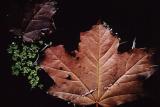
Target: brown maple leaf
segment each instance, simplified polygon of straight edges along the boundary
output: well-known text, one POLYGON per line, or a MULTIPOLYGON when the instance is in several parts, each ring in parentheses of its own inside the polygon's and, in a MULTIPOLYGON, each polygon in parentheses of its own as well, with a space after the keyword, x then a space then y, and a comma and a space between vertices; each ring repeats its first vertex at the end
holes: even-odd
POLYGON ((118 53, 117 49, 119 45, 119 40, 117 37, 113 36, 109 29, 103 25, 99 24, 92 27, 93 28, 89 31, 81 33, 80 36, 81 41, 79 44, 79 51, 75 51, 76 55, 75 57, 68 54, 65 50, 62 45, 57 46, 53 46, 45 50, 45 58, 41 63, 41 67, 45 70, 54 81, 55 83, 48 91, 48 93, 59 98, 81 105, 87 105, 96 104, 96 107, 98 107, 98 105, 106 107, 112 107, 118 105, 135 100, 140 96, 143 96, 143 91, 142 87, 143 81, 141 80, 148 78, 152 74, 154 70, 150 60, 152 55, 150 52, 147 52, 143 49, 139 49, 133 48, 130 52, 118 53))

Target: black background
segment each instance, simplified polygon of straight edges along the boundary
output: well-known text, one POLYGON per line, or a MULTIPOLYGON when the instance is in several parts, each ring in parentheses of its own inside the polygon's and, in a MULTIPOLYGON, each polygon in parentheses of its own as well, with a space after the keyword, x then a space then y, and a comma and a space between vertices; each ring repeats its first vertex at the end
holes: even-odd
MULTIPOLYGON (((157 51, 155 51, 154 63, 160 64, 160 60, 159 56, 160 52, 158 53, 160 46, 159 37, 160 32, 159 28, 160 20, 159 22, 160 17, 159 6, 158 2, 141 0, 142 1, 130 0, 57 0, 59 9, 55 18, 55 23, 57 30, 55 39, 59 43, 63 43, 68 51, 72 50, 76 48, 79 40, 79 32, 84 31, 88 29, 99 20, 107 22, 113 30, 113 32, 117 32, 122 39, 122 41, 128 41, 127 43, 119 47, 119 50, 123 52, 128 50, 131 48, 133 39, 136 37, 136 47, 149 48, 153 48, 157 51)), ((10 70, 10 64, 9 57, 6 51, 7 46, 11 41, 11 36, 9 32, 10 28, 19 28, 23 26, 21 23, 24 15, 26 6, 32 7, 35 3, 41 2, 43 0, 31 0, 33 1, 25 0, 1 0, 0 3, 0 51, 1 56, 0 59, 0 83, 0 101, 0 107, 11 107, 9 106, 18 107, 66 107, 71 107, 72 105, 48 95, 43 91, 36 89, 31 91, 29 86, 24 78, 18 78, 11 75, 10 70)), ((129 103, 121 105, 120 107, 159 107, 160 87, 160 81, 159 68, 157 68, 157 72, 148 80, 145 81, 144 89, 149 95, 149 96, 134 102, 129 103)))

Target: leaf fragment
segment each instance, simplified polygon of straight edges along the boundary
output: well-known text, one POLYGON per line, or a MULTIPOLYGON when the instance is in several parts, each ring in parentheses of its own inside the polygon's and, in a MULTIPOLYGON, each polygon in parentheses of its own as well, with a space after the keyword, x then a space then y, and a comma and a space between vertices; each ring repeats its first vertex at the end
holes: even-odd
MULTIPOLYGON (((30 18, 24 32, 23 36, 23 40, 27 42, 33 42, 41 39, 42 37, 49 36, 55 29, 52 23, 54 23, 52 19, 52 18, 55 14, 56 13, 55 2, 47 1, 49 2, 47 2, 40 4, 39 5, 40 8, 38 10, 35 5, 35 9, 32 10, 34 13, 32 18, 30 18)), ((28 21, 23 21, 26 22, 28 21)))

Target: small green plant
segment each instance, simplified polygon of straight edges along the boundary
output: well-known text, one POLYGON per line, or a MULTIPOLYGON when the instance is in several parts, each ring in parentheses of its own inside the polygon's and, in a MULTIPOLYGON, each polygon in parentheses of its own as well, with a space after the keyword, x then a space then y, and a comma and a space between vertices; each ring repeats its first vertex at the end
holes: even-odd
MULTIPOLYGON (((43 85, 39 83, 39 79, 40 79, 37 72, 40 67, 37 64, 37 58, 39 54, 38 53, 40 49, 40 47, 36 44, 34 43, 30 44, 20 43, 12 42, 8 49, 8 53, 11 54, 12 59, 13 63, 11 69, 12 67, 12 74, 18 76, 22 76, 20 75, 27 77, 28 80, 31 86, 31 88, 33 88, 37 87, 42 88, 43 86, 43 85)), ((38 43, 40 44, 44 43, 42 42, 42 41, 38 43)))

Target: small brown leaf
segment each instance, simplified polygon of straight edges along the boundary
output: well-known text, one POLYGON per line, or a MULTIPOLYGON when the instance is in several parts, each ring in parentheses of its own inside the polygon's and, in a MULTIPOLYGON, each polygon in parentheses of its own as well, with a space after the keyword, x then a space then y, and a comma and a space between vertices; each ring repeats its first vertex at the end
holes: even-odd
POLYGON ((34 9, 35 10, 32 10, 34 14, 32 18, 27 20, 30 20, 27 25, 24 32, 23 39, 24 41, 28 42, 32 42, 38 40, 42 37, 47 36, 53 32, 53 29, 54 25, 51 25, 55 23, 53 22, 52 24, 52 18, 54 14, 55 16, 56 11, 55 7, 55 3, 53 2, 46 2, 42 4, 40 4, 36 7, 36 5, 34 9), (37 8, 39 6, 38 10, 37 8))
POLYGON ((62 99, 81 105, 89 105, 93 104, 100 105, 106 107, 112 107, 118 105, 135 100, 139 97, 143 95, 143 91, 142 87, 143 81, 139 78, 142 77, 148 78, 152 74, 154 70, 150 61, 151 57, 151 53, 146 52, 144 49, 133 49, 129 52, 122 53, 118 53, 117 49, 119 45, 119 39, 111 34, 110 30, 103 25, 99 24, 100 25, 96 25, 89 31, 81 33, 80 37, 81 41, 79 44, 79 51, 75 51, 76 55, 75 57, 71 56, 66 52, 62 45, 57 46, 46 49, 45 54, 45 58, 42 62, 41 65, 54 81, 55 83, 48 91, 50 95, 56 96, 62 99), (70 76, 68 80, 68 76, 70 76))

